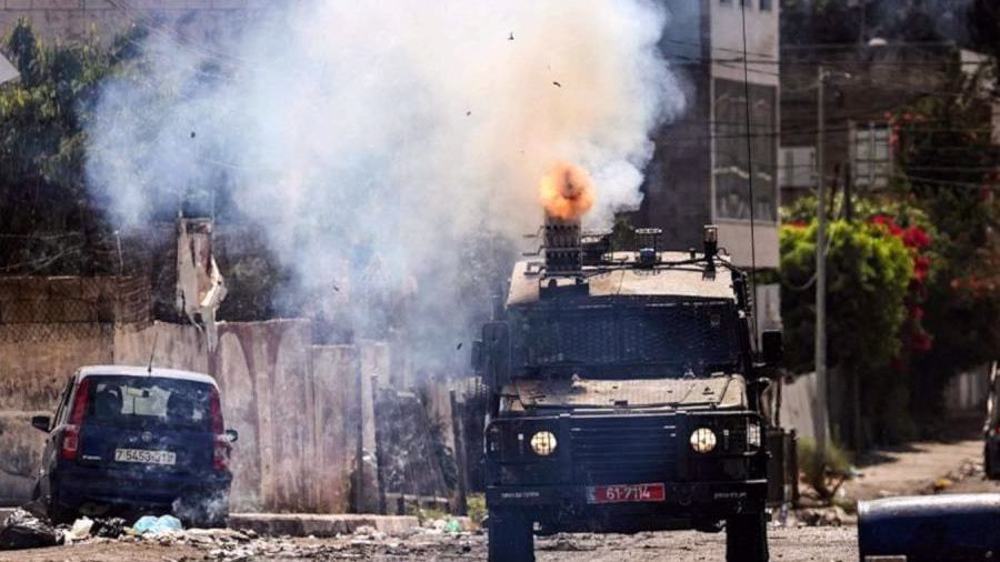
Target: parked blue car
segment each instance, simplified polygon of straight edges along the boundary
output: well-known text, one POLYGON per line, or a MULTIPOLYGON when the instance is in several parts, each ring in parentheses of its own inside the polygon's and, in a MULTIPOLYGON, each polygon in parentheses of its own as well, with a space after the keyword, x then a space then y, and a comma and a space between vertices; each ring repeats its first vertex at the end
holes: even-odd
POLYGON ((55 416, 35 416, 32 425, 48 434, 34 495, 55 522, 69 522, 80 514, 101 515, 108 513, 173 513, 191 526, 222 526, 228 516, 228 499, 232 476, 228 465, 232 446, 238 433, 225 429, 218 386, 209 375, 157 368, 110 366, 95 366, 80 368, 65 385, 55 416))

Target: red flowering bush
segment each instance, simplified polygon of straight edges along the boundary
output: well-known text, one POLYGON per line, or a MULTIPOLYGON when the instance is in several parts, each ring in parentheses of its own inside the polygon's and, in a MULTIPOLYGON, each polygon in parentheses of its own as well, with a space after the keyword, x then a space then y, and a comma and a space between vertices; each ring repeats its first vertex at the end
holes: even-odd
MULTIPOLYGON (((900 226, 896 219, 885 214, 877 214, 871 217, 870 222, 879 227, 887 234, 900 240, 910 253, 913 261, 913 274, 906 297, 907 318, 901 331, 903 353, 909 351, 912 355, 924 354, 933 348, 933 339, 924 327, 922 321, 925 314, 923 306, 927 298, 926 284, 931 270, 932 260, 929 252, 932 242, 932 236, 920 225, 900 226)), ((896 363, 900 368, 907 363, 901 361, 896 363)))

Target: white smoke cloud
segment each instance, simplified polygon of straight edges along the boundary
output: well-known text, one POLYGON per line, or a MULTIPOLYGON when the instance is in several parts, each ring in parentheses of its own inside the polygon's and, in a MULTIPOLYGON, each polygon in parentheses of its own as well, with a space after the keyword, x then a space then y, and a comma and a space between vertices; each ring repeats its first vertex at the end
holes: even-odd
POLYGON ((91 187, 106 196, 112 217, 123 223, 141 223, 156 209, 175 208, 181 195, 195 187, 222 186, 246 219, 260 225, 274 251, 295 269, 303 288, 332 282, 382 296, 417 290, 422 310, 446 323, 452 322, 456 283, 451 272, 460 266, 454 247, 484 228, 511 239, 536 229, 542 217, 536 191, 539 179, 555 160, 573 161, 590 171, 597 185, 597 203, 587 220, 594 226, 609 226, 615 211, 638 207, 643 168, 653 154, 649 131, 683 110, 683 96, 656 47, 667 16, 658 4, 648 0, 566 0, 493 2, 489 0, 347 2, 315 0, 274 9, 224 44, 203 48, 181 45, 168 33, 152 33, 144 46, 146 68, 106 85, 89 133, 93 148, 86 166, 91 187), (355 270, 366 268, 363 289, 355 270))

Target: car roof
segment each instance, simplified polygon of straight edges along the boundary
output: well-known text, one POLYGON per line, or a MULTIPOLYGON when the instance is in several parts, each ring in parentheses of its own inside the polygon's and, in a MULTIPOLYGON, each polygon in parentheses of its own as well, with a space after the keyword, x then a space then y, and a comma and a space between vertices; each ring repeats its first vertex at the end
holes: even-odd
MULTIPOLYGON (((589 295, 593 298, 628 296, 676 297, 682 299, 698 299, 735 301, 737 297, 733 284, 732 276, 727 268, 721 267, 713 274, 706 274, 705 264, 696 263, 678 267, 649 269, 629 268, 608 269, 602 272, 599 267, 585 266, 582 271, 589 284, 589 295)), ((519 261, 515 266, 511 280, 507 302, 507 306, 529 305, 540 300, 539 282, 544 276, 537 266, 542 264, 534 262, 535 267, 529 267, 530 261, 519 261)), ((676 262, 690 259, 690 253, 672 252, 659 252, 659 259, 664 262, 676 262)), ((623 264, 635 263, 637 255, 633 252, 617 252, 611 255, 613 259, 623 264)), ((576 281, 571 277, 556 278, 557 285, 571 284, 576 281)), ((724 256, 718 256, 724 261, 730 261, 724 256)))
POLYGON ((80 380, 90 376, 125 376, 154 377, 197 382, 217 386, 215 379, 208 375, 190 371, 153 367, 150 371, 148 367, 140 366, 106 365, 83 366, 77 371, 80 380))

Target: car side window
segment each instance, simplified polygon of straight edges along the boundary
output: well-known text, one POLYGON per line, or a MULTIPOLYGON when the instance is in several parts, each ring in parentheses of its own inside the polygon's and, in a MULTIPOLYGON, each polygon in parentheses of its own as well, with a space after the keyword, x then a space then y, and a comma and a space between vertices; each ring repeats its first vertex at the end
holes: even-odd
POLYGON ((73 388, 75 376, 71 376, 62 393, 57 411, 53 419, 53 425, 56 426, 60 425, 62 418, 66 411, 69 398, 73 388))

